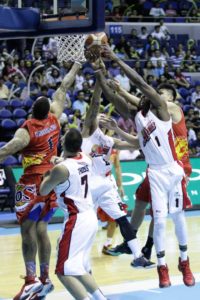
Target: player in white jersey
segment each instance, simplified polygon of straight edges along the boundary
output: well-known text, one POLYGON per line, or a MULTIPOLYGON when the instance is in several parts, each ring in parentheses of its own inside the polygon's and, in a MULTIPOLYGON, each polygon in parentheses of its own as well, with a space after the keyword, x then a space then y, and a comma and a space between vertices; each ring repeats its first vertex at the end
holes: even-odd
MULTIPOLYGON (((146 160, 148 164, 148 169, 147 173, 150 185, 152 206, 154 222, 154 241, 158 262, 159 287, 167 287, 171 285, 168 272, 168 268, 165 262, 165 234, 166 218, 168 211, 171 213, 175 226, 176 235, 179 243, 180 255, 178 268, 182 272, 185 285, 190 286, 195 285, 195 280, 189 266, 189 259, 187 255, 187 231, 183 208, 183 195, 186 191, 183 184, 184 176, 184 171, 177 160, 173 139, 172 128, 172 122, 167 108, 167 104, 158 93, 141 78, 135 71, 122 61, 118 59, 110 48, 106 47, 104 55, 116 61, 130 79, 144 95, 139 104, 138 113, 134 116, 141 149, 142 149, 146 160)), ((125 118, 132 117, 130 109, 123 98, 118 95, 113 96, 113 92, 108 89, 106 81, 101 70, 99 70, 96 75, 101 84, 104 95, 112 102, 125 118)), ((115 123, 115 130, 126 140, 130 141, 131 136, 118 128, 115 123)), ((109 122, 113 123, 113 121, 106 120, 109 122)), ((109 129, 113 128, 108 125, 109 129)), ((135 142, 135 138, 132 140, 135 142)))
MULTIPOLYGON (((112 165, 109 159, 113 148, 120 149, 129 149, 133 148, 133 145, 105 135, 99 127, 98 114, 100 104, 101 88, 97 79, 94 92, 89 109, 88 109, 84 123, 82 133, 83 140, 82 149, 83 152, 91 156, 93 161, 93 171, 91 183, 91 189, 94 203, 96 208, 100 207, 113 219, 119 224, 120 230, 122 235, 127 242, 132 252, 134 259, 131 265, 134 267, 143 267, 148 268, 152 266, 152 263, 145 259, 141 253, 134 231, 133 231, 124 211, 124 205, 116 188, 116 184, 111 176, 112 165)), ((134 143, 135 148, 139 146, 138 140, 136 138, 134 143)))
POLYGON ((90 180, 92 163, 91 159, 80 151, 82 140, 80 132, 76 129, 71 129, 65 134, 63 143, 64 151, 64 160, 57 164, 51 171, 47 173, 40 187, 40 195, 46 195, 54 189, 57 196, 59 206, 63 209, 65 217, 62 232, 58 242, 58 251, 56 267, 55 271, 59 279, 62 283, 75 299, 86 300, 90 299, 88 292, 92 295, 93 299, 101 300, 105 300, 106 298, 99 289, 94 279, 90 273, 91 269, 89 259, 91 249, 98 227, 98 223, 92 199, 90 188, 90 180))

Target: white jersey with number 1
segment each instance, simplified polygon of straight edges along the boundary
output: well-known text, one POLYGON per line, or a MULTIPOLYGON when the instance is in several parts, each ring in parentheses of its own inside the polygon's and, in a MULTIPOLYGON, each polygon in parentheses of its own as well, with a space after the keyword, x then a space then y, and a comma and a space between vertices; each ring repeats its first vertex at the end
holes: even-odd
POLYGON ((163 121, 159 119, 150 111, 144 116, 142 112, 143 111, 139 111, 135 118, 136 127, 137 129, 140 146, 144 154, 146 162, 150 165, 161 165, 168 164, 177 160, 174 143, 173 136, 172 127, 172 123, 171 119, 168 121, 163 121))

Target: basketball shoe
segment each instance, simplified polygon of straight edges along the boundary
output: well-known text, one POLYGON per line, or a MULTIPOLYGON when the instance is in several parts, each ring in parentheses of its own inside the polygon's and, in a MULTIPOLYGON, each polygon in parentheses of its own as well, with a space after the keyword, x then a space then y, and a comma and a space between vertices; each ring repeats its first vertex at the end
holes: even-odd
POLYGON ((186 261, 181 261, 181 258, 179 258, 179 262, 178 267, 179 271, 182 272, 183 277, 183 281, 186 286, 194 286, 195 284, 195 279, 190 269, 189 260, 189 259, 188 257, 186 261))
POLYGON ((159 277, 159 287, 161 288, 165 288, 171 286, 171 283, 169 278, 168 269, 167 265, 159 265, 161 266, 157 266, 157 269, 159 277))
POLYGON ((109 253, 109 249, 110 249, 112 245, 111 244, 106 246, 104 245, 102 249, 102 253, 106 255, 112 255, 109 253))
POLYGON ((30 300, 44 300, 46 298, 47 294, 48 294, 54 290, 54 286, 49 278, 47 278, 44 280, 43 280, 40 278, 41 281, 43 285, 42 285, 41 289, 32 295, 29 299, 30 300))
POLYGON ((125 241, 119 245, 116 246, 116 247, 108 249, 107 252, 108 253, 113 256, 118 256, 122 254, 132 254, 132 253, 126 241, 125 241))
POLYGON ((40 291, 43 286, 42 282, 36 277, 31 277, 25 276, 27 277, 21 277, 25 279, 25 282, 20 291, 13 299, 14 300, 21 300, 30 299, 29 297, 33 294, 39 291, 40 291))
POLYGON ((155 267, 155 263, 152 262, 148 260, 144 257, 144 255, 141 256, 135 259, 131 262, 131 266, 135 268, 143 268, 148 269, 153 268, 155 267))

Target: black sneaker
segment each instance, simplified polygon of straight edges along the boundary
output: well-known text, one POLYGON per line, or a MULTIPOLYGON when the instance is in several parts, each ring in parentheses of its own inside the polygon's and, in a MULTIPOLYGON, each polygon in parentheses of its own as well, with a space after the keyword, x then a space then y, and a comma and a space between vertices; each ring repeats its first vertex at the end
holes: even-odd
POLYGON ((144 246, 141 251, 146 259, 149 260, 150 260, 152 251, 152 249, 144 246))
POLYGON ((135 268, 143 268, 147 269, 156 267, 156 264, 155 263, 148 260, 143 256, 138 257, 140 258, 135 259, 131 262, 131 266, 135 268))
POLYGON ((124 241, 122 244, 116 246, 116 247, 108 249, 107 252, 107 254, 109 254, 113 256, 118 256, 122 254, 132 254, 131 250, 128 245, 127 242, 124 241))

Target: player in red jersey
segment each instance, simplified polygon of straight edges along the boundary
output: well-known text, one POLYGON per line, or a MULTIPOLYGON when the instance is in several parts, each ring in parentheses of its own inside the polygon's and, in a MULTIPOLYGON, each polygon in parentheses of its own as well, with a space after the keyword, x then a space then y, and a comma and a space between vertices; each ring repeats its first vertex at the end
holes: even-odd
POLYGON ((53 290, 53 285, 49 278, 49 265, 51 249, 50 241, 47 232, 47 225, 55 210, 56 204, 53 192, 47 196, 43 197, 39 195, 39 187, 44 174, 53 167, 51 160, 52 156, 56 155, 60 131, 59 119, 63 111, 66 99, 66 92, 72 84, 80 67, 80 63, 74 63, 70 71, 63 80, 60 86, 55 93, 53 101, 51 105, 46 97, 39 97, 34 103, 32 109, 32 116, 30 120, 25 121, 21 128, 17 130, 12 140, 7 143, 4 147, 0 149, 0 161, 4 161, 7 156, 18 152, 22 152, 22 164, 24 169, 24 173, 16 185, 16 193, 15 206, 17 218, 21 227, 22 245, 22 251, 26 270, 25 283, 20 291, 14 298, 14 300, 30 299, 32 300, 41 299, 45 299, 47 293, 53 290), (40 277, 36 278, 36 254, 38 250, 40 265, 40 277))

